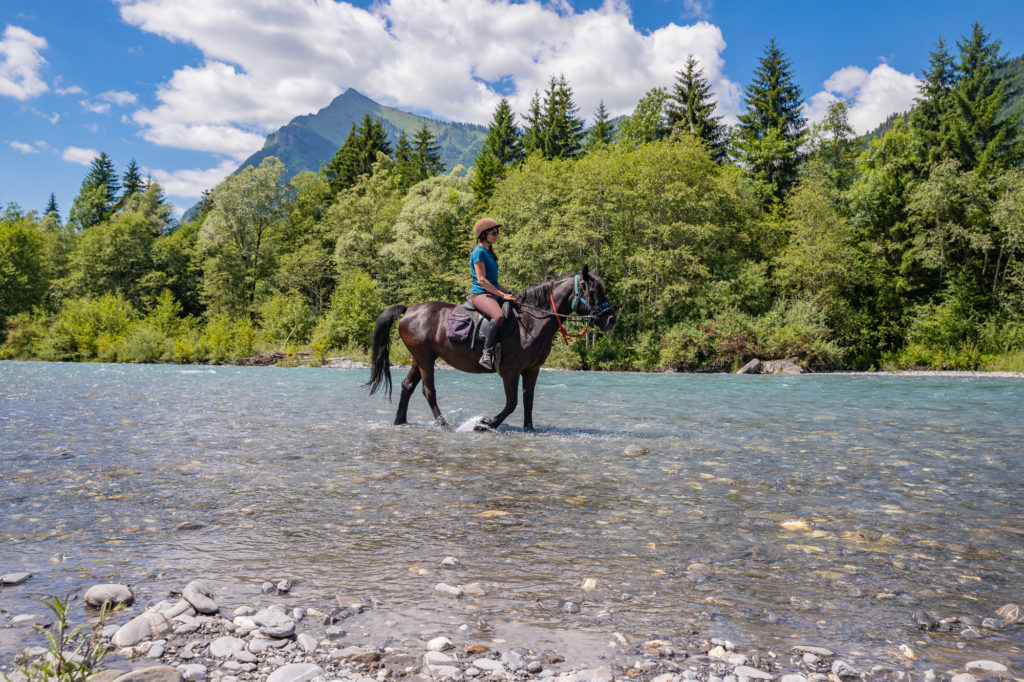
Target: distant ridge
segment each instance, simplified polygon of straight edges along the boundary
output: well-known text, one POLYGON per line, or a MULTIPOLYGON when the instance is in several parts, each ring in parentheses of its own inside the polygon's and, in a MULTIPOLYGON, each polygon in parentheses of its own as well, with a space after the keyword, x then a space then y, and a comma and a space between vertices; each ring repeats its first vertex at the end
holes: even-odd
POLYGON ((359 125, 367 113, 382 123, 390 141, 394 145, 403 129, 410 139, 424 122, 437 138, 442 162, 449 171, 459 165, 471 167, 488 130, 479 125, 438 121, 379 104, 351 87, 318 112, 293 118, 289 123, 267 137, 264 147, 244 161, 239 167, 258 166, 266 157, 275 156, 285 164, 285 181, 304 171, 318 172, 323 163, 330 159, 347 138, 353 123, 359 125))

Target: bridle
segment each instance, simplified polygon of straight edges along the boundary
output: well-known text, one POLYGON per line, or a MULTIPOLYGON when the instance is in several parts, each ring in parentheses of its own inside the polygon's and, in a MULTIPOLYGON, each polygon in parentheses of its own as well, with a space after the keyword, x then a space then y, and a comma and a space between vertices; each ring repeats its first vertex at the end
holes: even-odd
MULTIPOLYGON (((580 294, 580 274, 575 274, 573 284, 573 299, 570 307, 571 313, 583 317, 588 326, 591 322, 596 323, 603 315, 611 313, 611 305, 607 300, 594 307, 585 297, 580 294), (586 311, 585 315, 577 309, 578 305, 586 311)), ((589 330, 587 325, 581 333, 571 334, 565 330, 561 318, 571 316, 559 314, 553 295, 553 285, 549 280, 548 285, 549 298, 551 305, 552 313, 558 324, 559 331, 562 335, 564 342, 568 346, 568 337, 579 338, 586 336, 589 330)), ((584 291, 588 296, 590 292, 584 291)))

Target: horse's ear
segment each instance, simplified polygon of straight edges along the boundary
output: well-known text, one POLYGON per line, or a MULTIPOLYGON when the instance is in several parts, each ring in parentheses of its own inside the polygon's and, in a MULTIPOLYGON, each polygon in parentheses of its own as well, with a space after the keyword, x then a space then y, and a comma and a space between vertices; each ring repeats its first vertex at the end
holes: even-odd
POLYGON ((585 280, 588 276, 589 272, 589 267, 586 263, 583 268, 582 275, 582 276, 585 280))

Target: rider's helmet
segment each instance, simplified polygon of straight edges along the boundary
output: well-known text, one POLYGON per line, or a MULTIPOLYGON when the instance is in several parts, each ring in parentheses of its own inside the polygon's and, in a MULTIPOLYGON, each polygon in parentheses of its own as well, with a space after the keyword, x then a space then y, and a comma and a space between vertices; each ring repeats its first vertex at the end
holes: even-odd
POLYGON ((473 229, 476 239, 479 240, 482 234, 488 230, 502 226, 497 221, 489 217, 485 217, 477 221, 473 229))

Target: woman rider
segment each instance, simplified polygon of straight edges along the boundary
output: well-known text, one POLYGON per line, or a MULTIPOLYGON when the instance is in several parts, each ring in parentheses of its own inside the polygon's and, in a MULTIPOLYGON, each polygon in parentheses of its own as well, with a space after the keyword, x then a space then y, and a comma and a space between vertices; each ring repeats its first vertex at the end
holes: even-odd
POLYGON ((492 320, 493 324, 487 333, 479 363, 487 369, 493 369, 493 345, 504 322, 501 306, 501 300, 515 301, 515 296, 498 284, 498 261, 492 247, 497 240, 501 225, 493 218, 482 218, 474 225, 474 233, 478 241, 477 246, 473 249, 470 260, 472 279, 472 286, 470 300, 475 308, 492 320))

